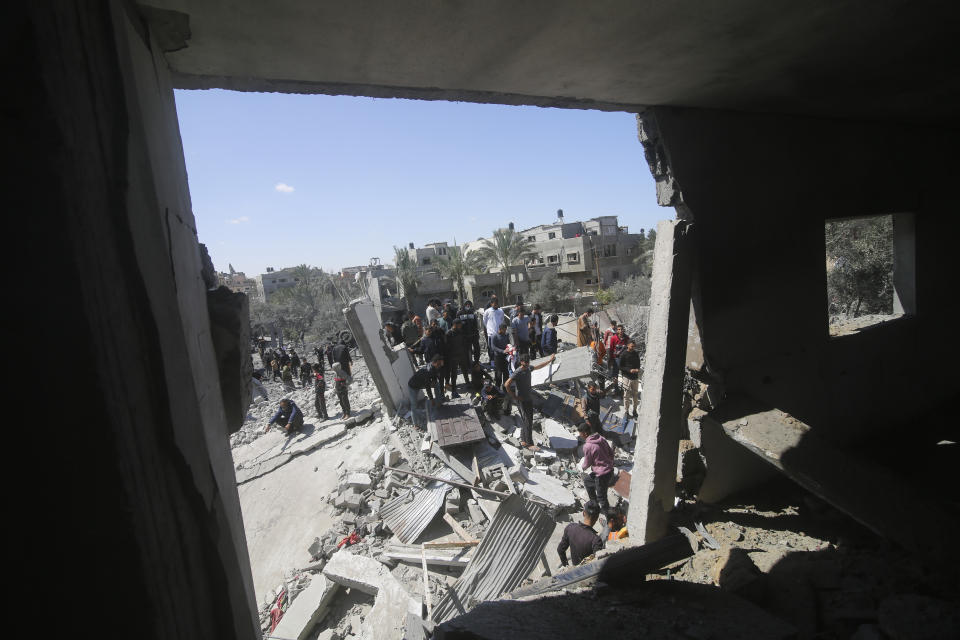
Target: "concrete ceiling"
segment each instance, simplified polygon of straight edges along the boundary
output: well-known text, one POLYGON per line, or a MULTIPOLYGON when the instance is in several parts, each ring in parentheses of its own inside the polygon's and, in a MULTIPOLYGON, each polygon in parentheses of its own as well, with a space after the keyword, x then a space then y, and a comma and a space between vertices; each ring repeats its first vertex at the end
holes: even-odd
POLYGON ((149 0, 145 13, 167 54, 178 87, 366 95, 634 110, 653 104, 842 117, 944 122, 960 111, 957 35, 960 31, 957 3, 897 0, 803 2, 795 0, 365 0, 334 2, 319 0, 240 0, 234 1, 149 0))

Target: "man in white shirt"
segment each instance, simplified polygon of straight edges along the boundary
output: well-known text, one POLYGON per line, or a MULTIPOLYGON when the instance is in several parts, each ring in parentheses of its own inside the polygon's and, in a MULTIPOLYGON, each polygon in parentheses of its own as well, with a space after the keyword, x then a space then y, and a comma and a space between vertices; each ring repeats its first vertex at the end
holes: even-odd
POLYGON ((428 327, 432 322, 435 319, 439 320, 441 316, 440 303, 438 299, 431 299, 428 303, 425 313, 428 327))
POLYGON ((503 310, 499 308, 499 303, 496 296, 491 296, 491 306, 484 311, 483 316, 483 324, 487 340, 488 355, 492 366, 494 362, 493 354, 489 344, 490 337, 497 335, 500 326, 504 320, 504 314, 503 310))

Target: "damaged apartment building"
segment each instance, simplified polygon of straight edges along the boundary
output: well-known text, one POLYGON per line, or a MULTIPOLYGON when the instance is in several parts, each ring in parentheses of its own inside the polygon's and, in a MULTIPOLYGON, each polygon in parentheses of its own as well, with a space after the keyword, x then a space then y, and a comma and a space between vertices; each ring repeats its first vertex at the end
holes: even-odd
MULTIPOLYGON (((588 304, 597 290, 641 272, 642 266, 638 260, 644 234, 631 234, 628 227, 619 225, 617 216, 601 216, 582 222, 565 222, 563 210, 558 210, 556 222, 518 231, 521 236, 530 243, 532 254, 523 264, 511 267, 509 276, 511 297, 519 296, 521 300, 542 277, 551 272, 571 281, 588 304)), ((455 297, 455 283, 442 276, 437 264, 446 258, 451 247, 446 241, 417 246, 410 242, 407 251, 421 278, 413 307, 420 308, 430 298, 455 297)), ((468 275, 464 278, 465 296, 482 309, 495 294, 503 301, 504 295, 500 267, 492 266, 488 272, 468 275)), ((468 254, 490 240, 482 238, 459 245, 458 250, 468 254)), ((514 230, 512 221, 507 228, 514 230)))
MULTIPOLYGON (((194 222, 173 93, 174 88, 331 94, 635 112, 646 157, 667 221, 658 225, 643 384, 630 491, 630 543, 641 551, 671 538, 677 456, 685 430, 696 441, 707 470, 699 491, 714 499, 785 476, 914 561, 954 568, 956 425, 951 416, 959 386, 951 367, 960 356, 951 260, 957 235, 960 78, 957 73, 956 8, 944 2, 836 2, 813 7, 784 1, 648 2, 327 3, 323 2, 67 1, 16 3, 6 9, 4 136, 17 158, 5 174, 17 238, 40 251, 31 265, 45 281, 63 283, 53 295, 20 294, 36 327, 25 362, 68 362, 81 368, 56 390, 61 412, 42 416, 42 465, 19 500, 44 507, 34 557, 45 557, 43 602, 63 620, 87 621, 107 631, 159 638, 259 638, 260 630, 229 439, 241 424, 250 400, 247 299, 217 286, 194 222), (825 301, 824 227, 833 220, 892 215, 897 318, 843 335, 831 335, 825 301), (682 405, 690 379, 700 386, 696 410, 682 405)), ((594 627, 585 616, 536 618, 539 630, 555 637, 581 637, 594 627)), ((619 619, 621 637, 639 636, 652 620, 626 601, 602 617, 619 619)), ((563 593, 550 600, 511 601, 498 610, 523 620, 525 608, 585 604, 563 593)), ((645 576, 626 565, 600 582, 640 589, 645 576)), ((399 373, 380 348, 378 389, 399 373)), ((31 407, 50 406, 38 384, 22 402, 31 407)), ((490 637, 477 626, 459 637, 490 637)), ((380 347, 368 337, 364 356, 380 347)), ((380 337, 374 324, 360 333, 380 337)))

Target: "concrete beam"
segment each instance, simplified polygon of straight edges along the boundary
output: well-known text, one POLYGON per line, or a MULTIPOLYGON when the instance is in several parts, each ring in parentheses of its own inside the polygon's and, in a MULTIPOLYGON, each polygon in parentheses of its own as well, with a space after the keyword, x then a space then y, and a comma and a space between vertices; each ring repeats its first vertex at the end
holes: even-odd
POLYGON ((391 348, 384 334, 380 318, 373 303, 361 299, 352 302, 344 311, 346 321, 355 338, 379 393, 385 410, 389 416, 393 417, 406 402, 406 385, 415 370, 411 356, 404 348, 391 348))
POLYGON ((646 343, 646 357, 643 375, 643 393, 639 417, 630 492, 631 498, 630 522, 632 542, 642 544, 661 538, 667 532, 668 516, 674 505, 676 463, 681 432, 682 397, 691 287, 693 226, 689 222, 678 221, 662 221, 658 224, 653 267, 650 312, 646 343))
POLYGON ((339 589, 339 585, 321 575, 313 578, 308 588, 298 595, 271 635, 280 638, 285 638, 301 640, 307 637, 317 624, 321 622, 328 612, 331 604, 339 589))

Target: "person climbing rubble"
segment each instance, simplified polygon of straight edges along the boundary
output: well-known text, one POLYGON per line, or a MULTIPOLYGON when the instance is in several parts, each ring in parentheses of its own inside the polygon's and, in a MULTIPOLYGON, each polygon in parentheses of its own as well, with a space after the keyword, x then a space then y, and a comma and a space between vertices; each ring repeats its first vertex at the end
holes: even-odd
POLYGON ((607 496, 609 487, 613 480, 614 457, 613 452, 608 442, 599 432, 599 416, 590 412, 586 420, 577 426, 580 437, 584 440, 583 449, 583 458, 579 464, 584 471, 583 478, 584 486, 590 499, 598 502, 601 508, 606 512, 609 508, 607 496))
POLYGON ((352 380, 349 373, 349 369, 345 370, 344 366, 340 361, 335 361, 332 367, 334 375, 334 389, 339 401, 342 411, 342 418, 349 418, 351 415, 351 409, 349 401, 348 386, 352 380))
POLYGON ((500 418, 502 410, 502 405, 505 394, 493 380, 487 377, 485 383, 482 388, 478 393, 480 405, 490 419, 495 421, 500 418))
POLYGON ((281 375, 282 382, 286 391, 291 391, 295 390, 293 379, 293 373, 291 368, 291 364, 288 362, 287 364, 283 365, 281 375))
POLYGON ((414 423, 418 428, 426 428, 426 417, 420 418, 423 414, 419 409, 419 391, 424 390, 433 406, 436 407, 438 403, 435 393, 441 393, 442 385, 441 374, 442 376, 443 360, 442 355, 436 354, 429 363, 416 371, 408 381, 408 396, 414 423))
POLYGON ((284 427, 285 433, 289 435, 296 432, 300 432, 304 424, 304 417, 301 411, 292 400, 285 398, 280 401, 278 409, 266 427, 265 432, 269 431, 272 425, 276 424, 281 427, 284 427))
POLYGON ((327 411, 325 397, 326 385, 322 361, 312 366, 314 378, 315 409, 319 419, 325 420, 329 419, 327 411))
POLYGON ((521 418, 521 431, 520 446, 532 450, 538 449, 533 443, 532 427, 533 423, 533 405, 531 379, 532 371, 547 366, 555 360, 556 355, 551 355, 549 359, 534 367, 531 367, 529 354, 524 354, 519 356, 518 368, 504 384, 504 390, 508 396, 504 409, 504 414, 509 415, 512 403, 517 403, 521 418))
POLYGON ((451 397, 455 398, 459 397, 457 386, 457 379, 460 372, 462 372, 465 385, 469 385, 470 379, 470 349, 467 336, 463 328, 463 320, 458 317, 453 320, 453 326, 446 334, 445 340, 446 350, 446 368, 451 397))
POLYGON ((604 543, 593 528, 599 518, 600 507, 593 499, 584 504, 583 515, 583 521, 579 523, 570 523, 565 529, 561 540, 557 548, 561 566, 568 566, 567 551, 569 548, 572 564, 575 566, 579 565, 585 560, 590 558, 604 547, 604 543))
POLYGON ((498 385, 503 384, 510 376, 508 364, 506 348, 510 345, 509 338, 507 334, 508 324, 506 322, 501 323, 496 333, 492 334, 489 341, 489 346, 492 357, 492 362, 494 363, 495 379, 498 385))

